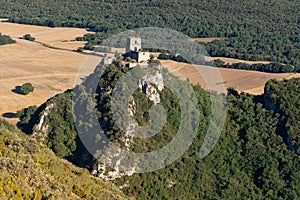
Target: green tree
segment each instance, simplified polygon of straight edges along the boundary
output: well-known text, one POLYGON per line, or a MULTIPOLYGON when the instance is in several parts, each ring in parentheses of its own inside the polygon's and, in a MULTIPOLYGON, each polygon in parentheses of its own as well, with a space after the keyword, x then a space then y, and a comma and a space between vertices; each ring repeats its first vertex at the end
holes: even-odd
POLYGON ((29 34, 26 34, 22 37, 26 40, 32 41, 36 41, 34 40, 36 39, 29 34))
POLYGON ((26 83, 22 85, 20 89, 20 93, 24 95, 26 95, 34 91, 34 88, 32 84, 30 83, 26 83))
POLYGON ((10 38, 12 37, 5 35, 2 35, 0 32, 0 45, 11 44, 16 43, 16 41, 10 38))
POLYGON ((226 63, 224 62, 219 59, 218 59, 214 61, 216 62, 215 63, 217 67, 221 67, 226 63))

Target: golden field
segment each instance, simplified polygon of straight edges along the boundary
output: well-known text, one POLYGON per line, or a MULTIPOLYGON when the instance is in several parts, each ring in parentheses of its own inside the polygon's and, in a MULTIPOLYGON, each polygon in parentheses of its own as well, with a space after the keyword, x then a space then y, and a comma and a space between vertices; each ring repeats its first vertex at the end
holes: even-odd
POLYGON ((75 41, 76 37, 80 37, 88 33, 92 33, 94 32, 89 32, 85 29, 73 28, 53 28, 41 26, 27 25, 11 23, 3 22, 2 23, 0 19, 0 32, 3 34, 8 35, 15 39, 15 38, 19 38, 26 34, 31 34, 31 36, 36 38, 36 41, 47 44, 53 47, 67 49, 71 50, 75 50, 79 47, 83 47, 85 42, 83 41, 75 41))
MULTIPOLYGON (((18 43, 8 45, 0 46, 0 115, 7 113, 14 113, 23 108, 33 105, 40 105, 53 96, 66 90, 73 87, 79 69, 88 56, 72 51, 84 45, 84 42, 77 42, 73 40, 89 32, 85 29, 69 28, 53 28, 38 26, 25 25, 0 22, 0 33, 11 36, 18 43), (17 94, 12 91, 16 86, 19 86, 27 82, 32 83, 35 88, 34 92, 25 96, 17 94), (35 37, 37 42, 30 42, 19 38, 28 33, 35 37), (56 49, 46 47, 38 43, 39 42, 44 43, 53 47, 62 48, 56 49)), ((273 78, 280 79, 296 77, 300 77, 299 74, 273 74, 251 71, 218 68, 226 87, 233 86, 239 91, 248 92, 254 94, 262 94, 264 85, 268 80, 273 78)), ((162 60, 161 63, 175 73, 189 79, 193 83, 199 83, 205 88, 207 88, 204 80, 195 68, 188 64, 166 60, 162 60)), ((220 59, 227 63, 242 62, 240 60, 225 58, 212 58, 213 60, 220 59)), ((10 120, 16 122, 15 118, 10 120)))
POLYGON ((35 37, 37 42, 42 42, 55 47, 73 50, 84 45, 84 42, 70 42, 77 37, 81 36, 89 32, 84 29, 60 28, 52 28, 37 26, 15 24, 0 22, 0 31, 2 34, 9 35, 18 42, 17 43, 8 45, 0 46, 0 114, 14 112, 31 105, 39 105, 43 103, 49 98, 68 89, 73 87, 76 75, 86 56, 75 52, 53 49, 42 46, 41 44, 20 39, 24 34, 28 33, 35 37), (35 88, 34 92, 25 96, 17 94, 12 91, 16 86, 19 86, 27 82, 32 83, 35 88))
MULTIPOLYGON (((286 73, 279 74, 259 72, 255 71, 243 70, 230 69, 222 68, 217 68, 222 78, 222 82, 216 82, 215 85, 224 83, 225 87, 232 87, 236 88, 240 92, 245 92, 258 95, 262 94, 264 90, 264 86, 267 81, 271 79, 276 79, 280 80, 284 79, 288 79, 296 77, 300 77, 300 74, 286 73)), ((193 65, 185 63, 181 63, 170 60, 161 60, 162 65, 166 67, 177 75, 181 77, 187 78, 194 84, 199 83, 203 88, 207 89, 205 81, 203 77, 193 65)), ((215 70, 217 69, 213 67, 202 66, 197 66, 201 71, 210 70, 208 69, 215 70)))

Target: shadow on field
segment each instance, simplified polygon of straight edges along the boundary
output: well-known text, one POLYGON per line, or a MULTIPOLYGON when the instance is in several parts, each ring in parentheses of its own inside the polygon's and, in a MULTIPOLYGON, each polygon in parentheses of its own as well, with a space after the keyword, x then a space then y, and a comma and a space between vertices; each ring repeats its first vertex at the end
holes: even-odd
POLYGON ((7 118, 18 118, 16 113, 11 112, 7 112, 7 113, 2 114, 2 117, 7 118))
POLYGON ((18 94, 22 95, 21 90, 21 86, 16 86, 15 88, 11 90, 13 92, 17 94, 18 94))

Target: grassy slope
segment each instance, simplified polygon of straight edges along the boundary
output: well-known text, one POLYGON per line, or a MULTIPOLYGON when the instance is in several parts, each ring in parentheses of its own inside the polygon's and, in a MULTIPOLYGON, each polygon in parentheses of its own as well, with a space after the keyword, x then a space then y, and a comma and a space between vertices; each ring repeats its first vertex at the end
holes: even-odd
POLYGON ((125 195, 120 192, 117 188, 110 183, 91 177, 88 171, 74 166, 68 162, 55 156, 53 152, 44 146, 39 144, 33 139, 31 139, 15 127, 0 119, 0 195, 1 199, 82 199, 126 199, 125 195))

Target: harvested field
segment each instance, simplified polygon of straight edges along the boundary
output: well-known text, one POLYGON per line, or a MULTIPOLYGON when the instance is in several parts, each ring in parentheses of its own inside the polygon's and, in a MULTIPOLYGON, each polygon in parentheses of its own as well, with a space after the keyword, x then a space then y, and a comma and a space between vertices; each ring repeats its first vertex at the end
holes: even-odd
MULTIPOLYGON (((276 79, 280 80, 284 79, 288 79, 296 77, 300 77, 300 74, 287 73, 279 74, 275 74, 259 72, 253 71, 218 68, 221 75, 226 88, 228 87, 232 87, 236 88, 239 92, 245 92, 258 95, 263 93, 265 84, 268 80, 272 79, 276 79)), ((189 64, 177 62, 169 60, 161 60, 161 63, 171 71, 182 78, 187 78, 194 84, 199 83, 203 88, 208 89, 203 78, 198 72, 196 68, 189 64)), ((216 68, 204 66, 198 66, 201 71, 212 69, 216 69, 216 68)), ((221 84, 220 82, 216 82, 215 85, 221 84)))
MULTIPOLYGON (((54 47, 69 50, 75 50, 79 47, 84 46, 84 42, 73 41, 76 37, 80 37, 89 32, 85 29, 69 28, 55 28, 0 22, 0 33, 10 36, 18 42, 15 44, 0 46, 0 53, 1 57, 0 62, 0 114, 9 113, 14 113, 23 108, 33 105, 39 105, 43 103, 49 98, 68 89, 73 87, 76 75, 86 56, 75 52, 53 49, 45 47, 38 42, 54 47), (17 94, 12 91, 16 86, 19 86, 28 81, 34 85, 35 89, 34 93, 25 96, 17 94), (35 37, 37 42, 31 42, 19 38, 28 33, 35 37)), ((11 118, 10 121, 15 123, 16 119, 11 118)))
POLYGON ((18 110, 33 105, 39 105, 45 102, 49 98, 74 86, 75 77, 79 68, 86 57, 81 54, 66 51, 49 49, 39 44, 23 40, 17 39, 17 44, 5 45, 0 47, 0 53, 1 57, 0 62, 0 114, 9 113, 14 113, 18 110), (16 86, 19 86, 27 82, 34 84, 35 92, 25 96, 17 94, 12 91, 16 86))
POLYGON ((194 38, 192 39, 199 42, 208 43, 209 43, 215 40, 224 40, 227 38, 194 38))
MULTIPOLYGON (((49 98, 68 89, 73 87, 76 76, 81 65, 87 56, 75 52, 48 48, 36 42, 32 42, 24 40, 18 38, 28 33, 35 37, 36 41, 44 43, 51 46, 70 50, 74 50, 83 45, 83 42, 71 41, 80 36, 88 32, 84 29, 62 28, 51 28, 38 26, 24 25, 0 22, 0 32, 4 34, 9 35, 15 39, 18 43, 8 45, 0 46, 0 53, 1 57, 0 62, 0 115, 7 113, 14 113, 23 108, 33 105, 39 105, 43 103, 49 98), (34 85, 35 89, 34 93, 24 96, 13 92, 14 88, 28 82, 34 85)), ((274 78, 281 79, 285 78, 300 77, 299 74, 271 74, 259 72, 229 69, 219 69, 226 87, 233 86, 239 91, 248 92, 254 94, 261 94, 267 80, 274 78)), ((161 60, 162 64, 166 66, 177 75, 181 75, 184 79, 188 78, 193 83, 200 83, 204 88, 208 88, 204 80, 195 68, 188 64, 165 60, 161 60)), ((241 60, 222 58, 226 63, 242 62, 241 60)), ((212 68, 202 66, 202 69, 208 70, 212 68)), ((9 121, 16 123, 16 119, 13 118, 9 121)), ((216 60, 221 58, 212 58, 216 60)), ((112 51, 117 51, 117 48, 112 51)), ((124 49, 119 50, 124 52, 124 49)))
POLYGON ((208 61, 214 61, 219 59, 220 60, 224 62, 226 63, 224 64, 231 64, 229 65, 233 64, 238 63, 243 63, 251 65, 254 64, 268 64, 272 62, 266 61, 250 61, 237 59, 222 57, 206 57, 204 58, 208 61))
POLYGON ((11 36, 14 39, 19 38, 26 34, 31 34, 31 36, 36 38, 36 41, 47 44, 54 47, 72 50, 76 50, 79 47, 83 47, 85 42, 83 41, 75 41, 75 38, 83 36, 84 34, 91 33, 84 29, 74 28, 54 28, 39 26, 27 25, 11 23, 4 22, 0 22, 0 33, 11 36))

